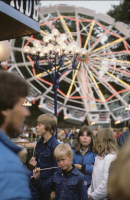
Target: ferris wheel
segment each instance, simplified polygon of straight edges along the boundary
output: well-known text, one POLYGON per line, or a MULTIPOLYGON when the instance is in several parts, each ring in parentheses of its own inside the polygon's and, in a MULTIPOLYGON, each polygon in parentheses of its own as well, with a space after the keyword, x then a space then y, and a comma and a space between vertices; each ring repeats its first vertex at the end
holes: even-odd
MULTIPOLYGON (((59 30, 59 33, 66 33, 67 37, 67 41, 68 45, 71 41, 76 41, 80 47, 87 49, 86 59, 79 59, 77 68, 80 70, 72 71, 68 71, 64 74, 62 76, 60 80, 60 86, 58 90, 58 112, 64 111, 64 120, 71 122, 80 124, 87 118, 89 124, 94 126, 101 125, 107 127, 111 127, 111 121, 110 116, 117 123, 129 120, 129 109, 130 93, 130 61, 128 61, 130 54, 130 47, 126 40, 130 37, 130 30, 127 25, 121 22, 115 22, 114 18, 101 13, 97 13, 93 10, 81 7, 70 6, 62 4, 59 5, 44 7, 40 7, 39 10, 41 33, 37 38, 35 36, 28 36, 10 41, 12 49, 11 58, 12 63, 3 64, 5 68, 6 66, 10 72, 16 73, 26 79, 30 86, 30 94, 28 99, 34 101, 40 99, 39 108, 44 112, 54 113, 54 105, 53 101, 54 95, 52 83, 47 73, 34 68, 34 64, 30 57, 26 58, 23 52, 23 48, 26 44, 32 47, 34 40, 39 39, 40 43, 43 44, 43 39, 46 34, 51 32, 55 28, 59 30)), ((64 70, 72 67, 72 63, 66 58, 64 65, 61 69, 60 74, 64 70)), ((40 61, 40 66, 45 66, 48 64, 44 61, 40 61)))

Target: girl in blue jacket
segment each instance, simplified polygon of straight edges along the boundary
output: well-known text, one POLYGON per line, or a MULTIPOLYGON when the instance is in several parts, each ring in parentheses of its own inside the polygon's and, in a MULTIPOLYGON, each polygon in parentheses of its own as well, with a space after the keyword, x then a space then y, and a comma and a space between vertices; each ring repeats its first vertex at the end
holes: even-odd
POLYGON ((91 179, 93 170, 93 166, 95 161, 95 157, 98 155, 93 152, 94 138, 93 132, 92 130, 89 126, 85 125, 83 126, 82 126, 79 132, 77 140, 76 146, 73 150, 73 159, 72 164, 73 164, 86 176, 87 182, 87 186, 88 188, 91 184, 91 179))

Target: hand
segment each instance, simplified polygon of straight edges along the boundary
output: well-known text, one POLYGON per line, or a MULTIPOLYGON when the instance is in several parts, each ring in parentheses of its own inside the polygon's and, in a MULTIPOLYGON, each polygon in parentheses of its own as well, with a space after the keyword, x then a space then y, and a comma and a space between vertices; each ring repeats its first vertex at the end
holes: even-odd
POLYGON ((35 157, 32 157, 29 162, 28 165, 29 171, 30 169, 32 172, 33 168, 34 170, 37 164, 36 159, 35 161, 35 157))
POLYGON ((55 191, 52 191, 50 195, 51 198, 55 198, 55 191))
POLYGON ((40 168, 37 168, 33 170, 33 176, 35 180, 38 180, 40 176, 40 168))
POLYGON ((88 200, 90 200, 90 196, 88 196, 88 200))
POLYGON ((83 165, 78 164, 74 164, 75 167, 77 167, 77 169, 81 170, 82 166, 83 165))

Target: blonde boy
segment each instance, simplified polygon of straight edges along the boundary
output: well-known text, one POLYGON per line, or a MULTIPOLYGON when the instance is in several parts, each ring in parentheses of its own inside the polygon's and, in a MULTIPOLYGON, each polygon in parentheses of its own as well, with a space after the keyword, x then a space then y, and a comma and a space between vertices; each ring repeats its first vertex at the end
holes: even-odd
POLYGON ((66 200, 72 200, 70 199, 79 200, 88 200, 87 191, 87 182, 85 177, 76 167, 72 165, 73 153, 69 145, 67 144, 60 144, 55 148, 54 155, 54 156, 58 164, 59 168, 57 172, 45 183, 42 183, 41 179, 39 178, 40 176, 40 168, 33 170, 33 176, 32 183, 35 188, 37 188, 38 191, 41 197, 43 197, 44 193, 48 192, 52 190, 52 188, 55 188, 56 196, 55 200, 61 200, 59 199, 66 200))

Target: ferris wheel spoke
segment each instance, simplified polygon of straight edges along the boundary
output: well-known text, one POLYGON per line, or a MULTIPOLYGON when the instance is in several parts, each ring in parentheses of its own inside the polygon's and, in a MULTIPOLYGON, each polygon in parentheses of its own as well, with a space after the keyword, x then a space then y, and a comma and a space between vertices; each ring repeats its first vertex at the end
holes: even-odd
POLYGON ((92 66, 91 67, 95 72, 97 75, 97 80, 99 76, 100 77, 101 77, 104 83, 106 83, 106 87, 112 94, 113 92, 113 95, 111 95, 111 99, 114 95, 115 96, 125 105, 127 105, 126 101, 122 98, 116 90, 105 80, 106 79, 102 77, 99 72, 97 72, 95 68, 92 66))
POLYGON ((81 39, 80 28, 80 24, 78 18, 78 14, 76 10, 76 23, 77 37, 78 43, 81 48, 82 46, 81 39))
MULTIPOLYGON (((75 80, 78 72, 78 71, 77 69, 72 80, 72 82, 68 91, 67 96, 68 97, 69 97, 73 86, 75 80)), ((77 67, 79 70, 80 64, 80 62, 77 67)))
POLYGON ((95 52, 105 48, 109 46, 111 46, 116 43, 122 42, 123 40, 123 38, 119 38, 121 39, 118 39, 112 42, 102 46, 92 51, 93 52, 95 52))
MULTIPOLYGON (((116 76, 112 74, 107 71, 108 72, 104 72, 106 73, 110 76, 112 77, 121 83, 123 87, 127 88, 130 87, 130 85, 129 85, 120 79, 116 77, 116 76)), ((104 69, 99 66, 98 67, 98 68, 104 71, 104 69)))
POLYGON ((95 60, 101 60, 113 62, 119 63, 130 64, 130 61, 117 60, 104 58, 98 57, 94 57, 95 60))
POLYGON ((119 74, 123 74, 125 76, 130 76, 130 72, 127 72, 118 68, 112 66, 104 63, 101 64, 109 68, 110 69, 111 69, 116 72, 116 71, 119 72, 121 73, 119 74))
POLYGON ((86 48, 91 35, 95 22, 96 21, 92 21, 90 29, 87 37, 84 45, 84 48, 86 48))
POLYGON ((60 13, 58 9, 56 8, 57 13, 60 18, 61 23, 66 33, 69 33, 67 34, 71 37, 69 38, 74 41, 73 37, 66 23, 65 22, 64 18, 63 17, 60 13))

